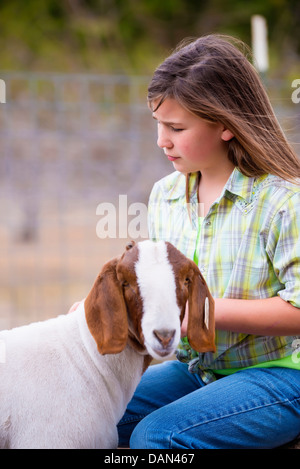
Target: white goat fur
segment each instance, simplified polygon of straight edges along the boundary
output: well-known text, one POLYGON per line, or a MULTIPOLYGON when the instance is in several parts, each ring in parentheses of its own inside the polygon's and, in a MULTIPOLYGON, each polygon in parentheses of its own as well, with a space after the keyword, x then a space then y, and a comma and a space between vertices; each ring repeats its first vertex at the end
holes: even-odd
POLYGON ((142 374, 143 356, 136 353, 131 347, 127 346, 123 352, 117 355, 100 355, 95 342, 88 329, 84 315, 84 307, 82 303, 75 312, 57 318, 2 332, 0 337, 6 343, 6 364, 0 364, 0 448, 115 448, 118 444, 116 425, 122 416, 142 374))
POLYGON ((169 262, 167 249, 165 243, 161 242, 153 246, 153 249, 141 249, 139 255, 139 259, 136 265, 136 271, 141 295, 143 299, 144 314, 142 320, 142 329, 144 333, 145 343, 150 355, 158 359, 162 358, 155 351, 156 342, 152 331, 155 329, 161 330, 171 328, 175 329, 174 343, 178 345, 180 338, 180 309, 177 303, 175 292, 176 292, 176 287, 173 267, 169 262), (168 311, 167 315, 164 313, 168 311))
POLYGON ((0 362, 0 448, 116 448, 118 443, 116 425, 123 415, 129 402, 142 375, 145 353, 158 356, 155 351, 154 329, 176 329, 173 343, 169 355, 174 352, 180 337, 180 315, 182 311, 177 304, 174 271, 170 264, 165 242, 155 243, 145 241, 138 244, 139 254, 135 268, 139 287, 143 303, 142 332, 144 336, 146 349, 143 353, 139 353, 127 344, 122 352, 114 355, 101 355, 87 325, 83 302, 75 312, 42 322, 0 332, 0 342, 5 344, 6 359, 4 364, 0 362))

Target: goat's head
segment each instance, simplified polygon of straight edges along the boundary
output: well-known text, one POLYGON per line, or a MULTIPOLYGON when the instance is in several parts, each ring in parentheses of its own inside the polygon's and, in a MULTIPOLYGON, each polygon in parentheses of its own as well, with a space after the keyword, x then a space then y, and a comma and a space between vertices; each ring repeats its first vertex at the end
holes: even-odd
POLYGON ((188 259, 170 243, 162 242, 143 241, 137 244, 133 243, 127 246, 125 253, 119 258, 115 258, 105 264, 85 302, 86 317, 88 326, 96 342, 100 353, 120 353, 128 342, 140 352, 159 359, 170 357, 174 352, 180 340, 180 325, 183 320, 187 299, 189 303, 189 311, 187 335, 190 344, 197 352, 215 351, 214 338, 214 301, 209 291, 205 281, 195 263, 188 259))

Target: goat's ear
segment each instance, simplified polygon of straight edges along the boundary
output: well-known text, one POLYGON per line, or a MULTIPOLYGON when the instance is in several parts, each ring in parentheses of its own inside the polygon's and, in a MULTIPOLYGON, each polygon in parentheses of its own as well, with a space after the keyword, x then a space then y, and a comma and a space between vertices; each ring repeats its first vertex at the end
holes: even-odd
POLYGON ((97 344, 98 349, 101 354, 111 354, 120 353, 126 346, 128 334, 128 330, 127 311, 123 295, 122 286, 118 281, 116 273, 116 267, 120 258, 115 258, 105 264, 85 301, 85 310, 86 318, 89 329, 97 344))
POLYGON ((187 333, 189 343, 194 350, 201 352, 216 351, 215 342, 215 332, 214 309, 214 300, 210 293, 207 285, 196 264, 194 264, 193 270, 194 274, 192 280, 190 278, 188 304, 189 302, 189 311, 187 333))

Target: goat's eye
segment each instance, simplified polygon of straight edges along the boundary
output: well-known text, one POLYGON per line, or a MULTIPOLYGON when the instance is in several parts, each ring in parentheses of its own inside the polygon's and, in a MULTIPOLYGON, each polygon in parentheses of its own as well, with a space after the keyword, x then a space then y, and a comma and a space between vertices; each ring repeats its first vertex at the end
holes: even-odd
POLYGON ((190 279, 188 278, 189 277, 185 278, 184 284, 187 285, 190 283, 190 279))
POLYGON ((129 286, 129 282, 125 281, 123 281, 122 284, 123 287, 125 287, 129 286))

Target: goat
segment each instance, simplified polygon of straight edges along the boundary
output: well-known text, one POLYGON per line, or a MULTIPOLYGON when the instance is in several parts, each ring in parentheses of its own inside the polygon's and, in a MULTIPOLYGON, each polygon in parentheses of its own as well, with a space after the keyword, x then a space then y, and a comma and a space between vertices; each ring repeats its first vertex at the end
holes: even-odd
POLYGON ((197 266, 170 244, 162 241, 155 243, 147 240, 129 245, 123 255, 106 263, 85 300, 74 312, 0 333, 0 343, 5 344, 5 360, 0 361, 0 448, 116 448, 118 443, 116 426, 123 415, 141 377, 153 357, 160 359, 170 358, 177 346, 180 338, 180 323, 184 316, 186 301, 189 300, 188 336, 191 346, 199 352, 214 351, 214 301, 197 266))

